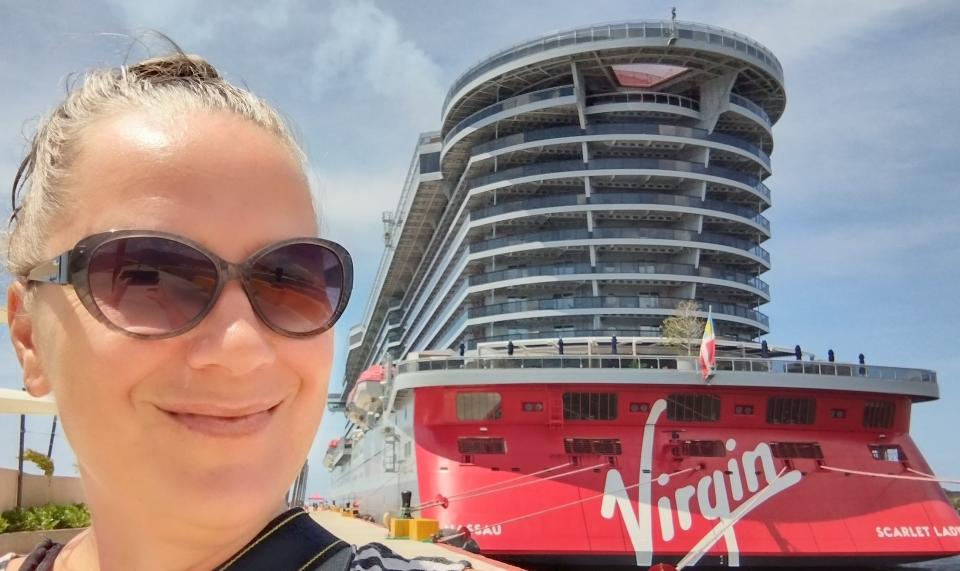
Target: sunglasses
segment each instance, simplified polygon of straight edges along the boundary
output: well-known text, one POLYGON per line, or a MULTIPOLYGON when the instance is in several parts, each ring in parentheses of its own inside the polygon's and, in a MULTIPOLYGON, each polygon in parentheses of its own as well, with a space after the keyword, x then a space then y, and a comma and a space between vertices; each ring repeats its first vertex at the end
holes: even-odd
POLYGON ((352 290, 353 271, 351 257, 340 244, 317 238, 294 238, 266 246, 239 264, 227 262, 195 242, 172 234, 148 231, 114 231, 91 235, 78 242, 75 247, 28 272, 27 282, 64 285, 71 284, 85 307, 93 316, 110 328, 139 339, 164 339, 184 333, 198 324, 212 309, 228 280, 239 279, 255 313, 264 324, 277 333, 289 337, 315 336, 331 328, 344 311, 352 290))

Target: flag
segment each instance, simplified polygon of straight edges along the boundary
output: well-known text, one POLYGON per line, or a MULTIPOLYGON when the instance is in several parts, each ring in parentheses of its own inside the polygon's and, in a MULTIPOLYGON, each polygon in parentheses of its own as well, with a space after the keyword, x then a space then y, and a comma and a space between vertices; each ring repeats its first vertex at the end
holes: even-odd
POLYGON ((716 351, 716 342, 712 319, 712 310, 711 308, 706 322, 700 347, 699 358, 700 370, 705 381, 712 374, 715 363, 716 351))

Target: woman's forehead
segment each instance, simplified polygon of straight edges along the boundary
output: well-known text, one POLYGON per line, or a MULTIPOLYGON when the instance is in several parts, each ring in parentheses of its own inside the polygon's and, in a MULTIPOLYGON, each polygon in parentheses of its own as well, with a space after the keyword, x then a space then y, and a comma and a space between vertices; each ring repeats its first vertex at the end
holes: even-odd
POLYGON ((158 117, 154 114, 132 112, 102 120, 85 132, 71 169, 68 185, 72 207, 62 231, 50 239, 64 250, 88 234, 116 229, 151 229, 178 233, 220 250, 221 255, 230 256, 221 245, 241 254, 246 247, 295 236, 315 235, 318 228, 308 185, 298 158, 279 137, 245 119, 222 112, 194 112, 171 117, 158 117))

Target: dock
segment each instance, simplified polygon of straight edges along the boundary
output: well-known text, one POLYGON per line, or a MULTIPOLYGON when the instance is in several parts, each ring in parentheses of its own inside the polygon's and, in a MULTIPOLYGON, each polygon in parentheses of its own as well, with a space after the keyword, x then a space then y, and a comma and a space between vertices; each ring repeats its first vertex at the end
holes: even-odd
POLYGON ((313 518, 331 533, 353 545, 362 545, 374 542, 381 543, 405 558, 424 557, 442 557, 455 562, 462 561, 469 561, 474 569, 485 571, 502 571, 511 570, 522 571, 522 568, 497 561, 448 545, 399 539, 388 539, 388 531, 385 527, 360 519, 342 515, 339 512, 320 510, 309 513, 313 518))

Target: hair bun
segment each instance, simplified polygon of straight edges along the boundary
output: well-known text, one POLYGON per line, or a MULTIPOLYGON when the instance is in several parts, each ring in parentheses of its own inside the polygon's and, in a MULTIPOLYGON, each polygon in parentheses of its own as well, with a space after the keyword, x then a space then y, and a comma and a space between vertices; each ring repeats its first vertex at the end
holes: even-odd
POLYGON ((180 53, 148 59, 129 67, 129 72, 140 79, 156 83, 186 79, 191 79, 201 81, 222 79, 220 75, 214 66, 199 56, 180 53))

